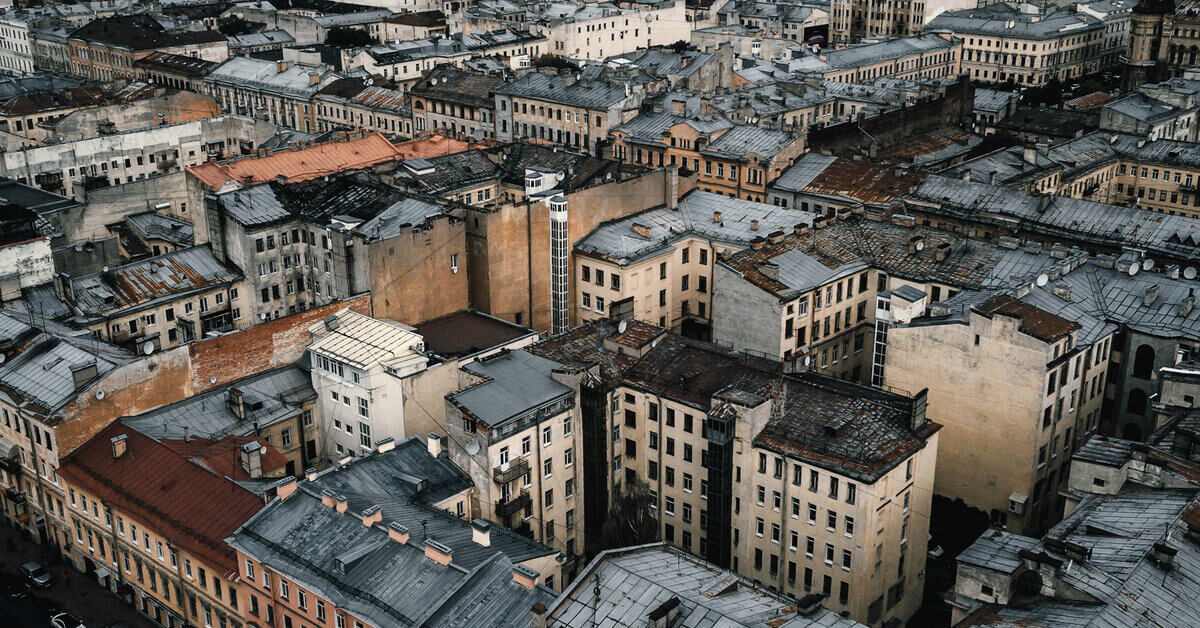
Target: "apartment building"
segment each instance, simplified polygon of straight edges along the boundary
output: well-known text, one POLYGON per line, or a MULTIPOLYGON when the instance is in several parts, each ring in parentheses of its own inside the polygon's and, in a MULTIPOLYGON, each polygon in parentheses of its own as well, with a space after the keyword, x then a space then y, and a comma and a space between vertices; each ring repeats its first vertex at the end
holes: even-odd
MULTIPOLYGON (((237 628, 243 625, 243 610, 239 605, 236 553, 223 539, 255 515, 263 505, 262 498, 226 477, 209 471, 159 442, 115 421, 62 460, 61 472, 69 495, 67 517, 71 523, 70 559, 76 569, 94 574, 104 588, 129 600, 140 613, 160 626, 221 625, 237 628)), ((249 463, 248 455, 259 455, 259 443, 251 441, 249 448, 237 450, 244 460, 234 460, 235 466, 249 463)))
POLYGON ((826 217, 844 216, 846 211, 863 210, 882 211, 907 191, 908 187, 922 181, 925 175, 921 170, 900 168, 842 157, 809 152, 805 154, 768 186, 769 203, 780 207, 797 209, 826 217))
POLYGON ((928 23, 927 30, 944 30, 963 40, 962 65, 973 81, 985 84, 1013 83, 1020 86, 1044 85, 1052 81, 1067 82, 1100 71, 1106 32, 1105 23, 1092 15, 1069 8, 1055 9, 1042 13, 1000 3, 978 8, 970 8, 942 13, 928 23))
POLYGON ((755 581, 761 588, 801 598, 810 593, 823 594, 826 607, 860 622, 905 621, 919 603, 938 426, 924 418, 923 393, 910 398, 811 374, 786 374, 780 363, 719 346, 687 339, 643 322, 605 319, 592 322, 529 347, 529 351, 583 374, 578 392, 584 427, 586 521, 603 520, 608 497, 636 478, 649 483, 661 540, 755 581), (833 454, 845 446, 859 452, 869 439, 871 456, 833 454))
POLYGON ((1182 74, 1197 64, 1197 55, 1200 50, 1200 22, 1192 2, 1171 3, 1159 2, 1138 2, 1129 18, 1129 40, 1128 53, 1123 59, 1125 67, 1123 88, 1132 90, 1146 83, 1162 81, 1182 74))
POLYGON ((333 80, 315 94, 313 106, 316 116, 316 129, 320 132, 343 130, 358 130, 381 133, 392 137, 409 138, 413 136, 411 109, 403 93, 384 81, 378 81, 373 77, 354 77, 333 80))
POLYGON ((496 138, 496 100, 494 94, 507 80, 503 75, 487 74, 458 68, 449 64, 437 66, 409 88, 409 94, 414 132, 443 130, 455 134, 461 133, 471 135, 478 131, 485 138, 496 138))
MULTIPOLYGON (((614 127, 609 133, 612 143, 610 150, 614 159, 648 167, 676 166, 696 174, 697 189, 740 199, 762 202, 767 199, 766 186, 804 152, 804 137, 790 132, 736 124, 722 115, 710 113, 687 117, 686 101, 673 100, 671 112, 649 113, 640 115, 626 123, 614 127)), ((807 119, 811 113, 793 115, 793 120, 807 119)))
POLYGON ((570 582, 581 565, 585 540, 581 426, 576 391, 580 374, 559 372, 560 364, 522 350, 501 352, 475 360, 460 369, 459 391, 446 395, 445 433, 451 459, 467 470, 479 492, 481 515, 552 547, 563 554, 562 583, 570 582))
POLYGON ((589 79, 577 80, 573 73, 556 74, 553 70, 540 70, 525 75, 495 90, 496 138, 503 141, 525 138, 537 139, 599 156, 611 129, 632 119, 641 103, 644 94, 630 86, 589 79))
POLYGON ((201 93, 205 92, 203 79, 211 71, 221 64, 189 56, 162 52, 154 52, 135 61, 136 74, 140 79, 159 85, 201 93))
POLYGON ((908 37, 936 29, 930 22, 941 13, 974 7, 973 3, 966 0, 946 0, 935 2, 914 3, 891 0, 835 0, 829 7, 829 39, 833 44, 843 45, 857 43, 864 39, 908 37))
POLYGON ((344 50, 342 65, 347 70, 361 68, 372 74, 379 74, 406 89, 420 80, 423 75, 437 66, 446 64, 461 66, 470 59, 481 57, 493 57, 509 61, 509 67, 515 68, 514 61, 518 58, 532 59, 546 52, 546 38, 534 32, 505 29, 492 31, 478 31, 456 35, 451 38, 440 38, 400 41, 377 45, 362 49, 344 50))
POLYGON ((628 312, 634 319, 678 331, 685 336, 704 339, 711 338, 715 284, 714 268, 720 256, 762 244, 799 225, 808 226, 813 218, 768 205, 695 190, 683 197, 675 208, 656 208, 603 223, 580 240, 573 248, 575 319, 581 323, 609 317, 614 312, 628 312))
POLYGON ((226 539, 238 556, 237 576, 241 581, 239 605, 247 622, 259 625, 329 625, 380 628, 397 625, 476 625, 525 626, 530 624, 532 607, 550 604, 556 593, 541 581, 559 581, 546 565, 554 566, 554 550, 481 520, 469 523, 441 510, 444 501, 469 488, 457 466, 426 453, 419 457, 413 446, 384 440, 378 445, 376 454, 278 487, 276 499, 226 539), (407 470, 397 476, 396 466, 407 470))
POLYGON ((759 32, 766 37, 787 39, 792 41, 807 42, 812 37, 828 38, 828 29, 830 22, 827 6, 823 9, 816 5, 807 5, 803 3, 775 2, 762 3, 741 1, 727 2, 716 11, 718 23, 722 25, 737 24, 759 32))
POLYGON ((140 433, 168 444, 179 451, 208 451, 233 438, 240 446, 253 439, 268 447, 272 457, 279 456, 274 463, 260 463, 258 470, 244 471, 252 479, 298 475, 308 468, 321 465, 320 450, 327 436, 322 430, 324 406, 313 388, 310 371, 293 364, 238 378, 182 400, 135 415, 122 417, 121 423, 140 433))
POLYGON ((317 128, 313 97, 333 78, 331 74, 285 61, 270 61, 245 57, 238 57, 229 60, 209 72, 204 79, 205 93, 220 101, 225 111, 307 132, 315 132, 317 128))
POLYGON ((146 353, 173 348, 203 338, 212 333, 226 332, 252 324, 248 309, 250 297, 241 273, 215 258, 207 245, 186 248, 115 267, 107 271, 74 278, 60 272, 55 278, 55 287, 59 297, 74 313, 72 323, 113 344, 129 346, 132 350, 146 353))
POLYGON ((964 293, 932 307, 928 314, 909 319, 897 313, 887 328, 884 383, 894 387, 929 386, 929 416, 940 418, 945 426, 935 490, 938 494, 963 501, 988 513, 994 525, 1022 534, 1044 532, 1061 518, 1065 510, 1060 491, 1065 485, 1071 454, 1099 428, 1106 385, 1118 327, 1074 303, 1085 295, 1074 293, 1071 283, 1046 284, 1042 277, 1088 273, 1081 259, 1064 259, 1062 266, 1035 279, 1027 295, 964 293), (916 373, 931 360, 946 366, 943 376, 916 373), (1002 454, 989 444, 1001 439, 1008 443, 1002 454))
POLYGON ((156 51, 195 57, 208 61, 221 62, 229 58, 228 43, 225 36, 218 31, 168 31, 156 20, 145 13, 99 18, 70 33, 68 40, 70 74, 96 80, 110 80, 123 77, 132 78, 136 76, 135 62, 156 51))
POLYGON ((321 406, 323 446, 319 456, 330 464, 370 452, 377 441, 388 439, 400 441, 413 434, 425 434, 444 422, 441 406, 443 396, 457 389, 458 379, 454 364, 443 364, 426 351, 423 338, 409 328, 344 309, 309 328, 314 338, 309 350, 312 367, 312 385, 321 406))
POLYGON ((815 74, 826 80, 849 83, 866 83, 881 77, 909 80, 955 78, 964 70, 965 53, 964 42, 956 33, 952 35, 944 32, 919 34, 816 53, 816 68, 806 68, 804 73, 811 76, 815 74))
POLYGON ((547 53, 573 58, 596 60, 632 52, 640 48, 671 45, 679 41, 688 41, 691 29, 686 14, 685 3, 679 0, 671 0, 651 5, 640 5, 637 9, 598 5, 593 6, 583 5, 576 6, 566 15, 557 14, 561 9, 546 7, 545 14, 534 13, 532 17, 537 23, 533 28, 545 35, 548 41, 547 53))

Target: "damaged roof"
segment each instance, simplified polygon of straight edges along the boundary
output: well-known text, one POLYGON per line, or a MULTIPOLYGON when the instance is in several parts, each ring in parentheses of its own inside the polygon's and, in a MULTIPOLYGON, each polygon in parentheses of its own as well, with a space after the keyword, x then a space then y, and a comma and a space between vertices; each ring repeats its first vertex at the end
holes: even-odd
POLYGON ((207 244, 174 251, 152 258, 116 267, 110 270, 72 279, 71 285, 74 296, 74 308, 79 316, 89 319, 109 317, 231 284, 242 277, 240 272, 216 259, 207 244))

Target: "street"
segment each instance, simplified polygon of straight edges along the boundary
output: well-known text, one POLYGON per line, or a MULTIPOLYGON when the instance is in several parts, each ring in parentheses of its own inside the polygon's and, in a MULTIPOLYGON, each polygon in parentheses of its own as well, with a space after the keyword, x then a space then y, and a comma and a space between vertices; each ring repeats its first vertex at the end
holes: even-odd
POLYGON ((4 557, 0 570, 5 574, 17 575, 21 564, 28 561, 41 562, 54 577, 54 585, 48 589, 36 590, 24 599, 16 601, 0 594, 0 617, 4 617, 4 625, 44 628, 49 625, 47 613, 52 609, 70 613, 79 619, 89 628, 100 628, 116 622, 122 622, 132 628, 151 628, 155 626, 134 609, 123 604, 117 596, 102 589, 98 583, 75 569, 67 561, 46 562, 41 545, 20 536, 13 528, 0 526, 0 547, 4 557), (64 583, 64 571, 68 574, 64 583))

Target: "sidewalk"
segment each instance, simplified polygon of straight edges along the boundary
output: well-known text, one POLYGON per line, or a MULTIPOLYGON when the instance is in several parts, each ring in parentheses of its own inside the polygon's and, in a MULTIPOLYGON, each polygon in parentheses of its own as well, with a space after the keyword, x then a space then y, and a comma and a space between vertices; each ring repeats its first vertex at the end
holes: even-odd
POLYGON ((40 544, 24 538, 12 528, 0 524, 0 550, 6 559, 0 570, 15 574, 23 562, 34 561, 42 563, 54 577, 54 586, 49 589, 35 591, 34 595, 51 600, 58 608, 75 616, 90 628, 100 628, 112 622, 122 621, 134 628, 151 628, 155 626, 134 609, 123 604, 117 596, 101 588, 98 582, 73 568, 70 562, 47 558, 54 550, 45 552, 40 544), (69 573, 68 583, 64 585, 63 576, 64 569, 69 573))

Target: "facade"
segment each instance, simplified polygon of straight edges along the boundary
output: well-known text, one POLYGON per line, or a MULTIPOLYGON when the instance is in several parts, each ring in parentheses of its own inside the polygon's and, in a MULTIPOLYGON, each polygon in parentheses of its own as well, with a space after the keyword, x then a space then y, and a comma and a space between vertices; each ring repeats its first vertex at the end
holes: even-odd
POLYGON ((207 61, 220 62, 229 58, 228 43, 224 35, 216 31, 194 31, 172 32, 165 31, 161 24, 146 14, 116 16, 98 19, 72 32, 68 38, 70 74, 96 80, 111 80, 122 77, 132 78, 137 75, 135 62, 153 52, 159 51, 196 57, 207 61))
POLYGON ((932 478, 936 457, 938 426, 923 417, 923 392, 911 398, 871 389, 814 374, 786 374, 780 363, 678 336, 643 322, 598 320, 532 346, 530 352, 561 364, 560 371, 575 374, 583 429, 585 524, 602 522, 608 497, 635 480, 648 483, 661 540, 754 581, 757 586, 798 598, 820 593, 828 609, 867 623, 907 619, 919 604, 930 493, 918 487, 932 478), (828 452, 869 447, 874 454, 847 458, 828 452), (821 425, 819 435, 807 426, 821 425), (852 404, 862 411, 846 412, 852 404))
POLYGON ((453 134, 474 135, 477 131, 484 138, 496 138, 495 110, 496 102, 494 94, 505 82, 505 76, 489 75, 462 69, 447 64, 435 67, 409 89, 413 128, 414 133, 439 130, 453 134))
MULTIPOLYGON (((235 628, 243 625, 235 551, 224 543, 224 537, 257 513, 263 504, 261 497, 181 456, 168 446, 115 422, 63 459, 61 471, 66 484, 73 541, 69 558, 76 569, 95 575, 106 589, 126 600, 157 625, 222 624, 235 628)), ((256 456, 260 445, 251 440, 249 450, 256 456)), ((252 465, 246 452, 241 464, 252 465)))
POLYGON ((334 80, 315 94, 313 107, 316 115, 315 128, 321 133, 338 130, 359 130, 367 132, 377 132, 391 137, 408 138, 413 136, 411 109, 403 93, 391 87, 386 83, 375 85, 375 78, 346 78, 334 80))
POLYGON ((1129 48, 1125 60, 1124 88, 1132 90, 1143 84, 1162 81, 1180 75, 1189 68, 1195 66, 1200 48, 1200 33, 1195 29, 1198 25, 1193 3, 1189 2, 1178 3, 1150 0, 1137 2, 1130 16, 1129 48))
POLYGON ((841 45, 857 43, 867 38, 888 38, 913 36, 936 28, 931 22, 939 14, 960 9, 973 8, 972 3, 959 0, 928 3, 915 3, 888 1, 837 0, 830 5, 830 41, 841 45))
POLYGON ((318 70, 295 65, 285 61, 270 61, 238 56, 211 70, 204 79, 205 93, 220 101, 224 111, 307 132, 314 132, 317 128, 313 97, 331 77, 318 70))
POLYGON ((551 71, 541 70, 526 75, 495 90, 496 138, 505 141, 523 138, 542 140, 582 152, 599 155, 611 129, 635 116, 643 94, 629 86, 587 79, 578 80, 573 76, 555 74, 551 71))
POLYGON ((1015 84, 1019 86, 1040 86, 1054 81, 1068 82, 1100 71, 1106 42, 1106 23, 1086 12, 1079 12, 1066 8, 1053 10, 1045 14, 1024 11, 1001 3, 984 7, 945 12, 930 21, 926 29, 947 31, 963 41, 962 65, 973 81, 985 84, 1015 84))

